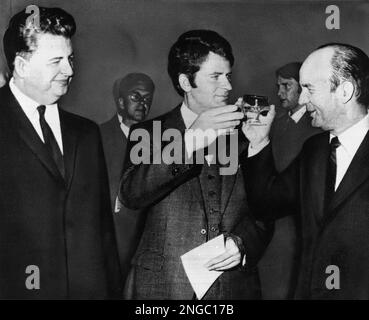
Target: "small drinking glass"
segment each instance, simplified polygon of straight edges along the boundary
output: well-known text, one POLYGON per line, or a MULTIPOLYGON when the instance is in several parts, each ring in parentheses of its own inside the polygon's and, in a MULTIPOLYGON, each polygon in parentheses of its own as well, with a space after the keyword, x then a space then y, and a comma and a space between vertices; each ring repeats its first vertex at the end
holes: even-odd
POLYGON ((260 115, 265 116, 267 115, 270 109, 269 100, 268 102, 268 97, 264 96, 257 95, 245 94, 243 97, 241 108, 248 122, 253 125, 263 125, 260 120, 260 115))

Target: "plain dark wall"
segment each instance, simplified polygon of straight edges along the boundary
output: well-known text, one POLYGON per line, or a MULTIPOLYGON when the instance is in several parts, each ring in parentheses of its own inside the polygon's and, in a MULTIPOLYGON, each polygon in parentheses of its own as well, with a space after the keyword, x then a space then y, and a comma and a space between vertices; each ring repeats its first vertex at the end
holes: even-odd
POLYGON ((326 15, 325 8, 332 2, 308 1, 239 1, 129 0, 50 0, 46 1, 0 0, 0 32, 2 36, 10 16, 30 4, 62 7, 75 17, 77 24, 77 32, 73 40, 76 53, 76 74, 69 93, 64 99, 67 109, 101 123, 109 119, 115 111, 111 92, 113 81, 129 72, 138 71, 148 73, 155 81, 157 89, 150 118, 172 109, 181 99, 175 92, 166 71, 167 55, 170 47, 182 32, 195 28, 206 28, 216 30, 229 40, 233 47, 236 60, 233 80, 233 97, 246 93, 268 94, 273 102, 277 102, 275 93, 274 70, 287 62, 304 59, 311 50, 324 43, 334 41, 349 42, 369 52, 368 32, 369 28, 369 4, 362 1, 334 1, 340 7, 341 23, 341 30, 327 30, 325 26, 326 15))
MULTIPOLYGON (((313 49, 322 44, 335 41, 345 42, 358 46, 369 53, 369 3, 365 1, 333 1, 340 9, 340 30, 326 30, 325 22, 328 15, 324 11, 331 2, 323 1, 238 1, 131 0, 76 0, 62 1, 52 0, 44 1, 0 0, 0 33, 2 37, 9 18, 27 5, 54 6, 62 7, 75 17, 77 24, 77 32, 73 40, 76 54, 76 73, 68 95, 63 99, 68 110, 101 123, 109 119, 116 112, 112 97, 112 85, 115 79, 128 73, 137 71, 149 74, 156 84, 156 92, 150 117, 154 117, 171 109, 181 101, 173 88, 166 71, 167 55, 170 47, 181 33, 190 29, 203 28, 216 30, 231 42, 236 60, 233 79, 233 98, 245 93, 267 94, 272 102, 277 103, 275 88, 275 70, 282 65, 292 61, 303 60, 313 49)), ((280 227, 275 234, 279 241, 274 241, 260 266, 265 298, 284 297, 286 289, 283 274, 284 265, 280 263, 284 251, 291 250, 291 235, 286 236, 280 227)))

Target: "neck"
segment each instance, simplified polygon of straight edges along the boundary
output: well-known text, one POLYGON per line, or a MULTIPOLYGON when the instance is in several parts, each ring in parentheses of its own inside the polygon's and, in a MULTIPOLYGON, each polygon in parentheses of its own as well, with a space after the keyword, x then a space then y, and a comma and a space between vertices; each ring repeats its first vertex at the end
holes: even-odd
POLYGON ((290 111, 291 115, 292 115, 298 111, 305 106, 303 105, 301 105, 297 104, 294 108, 290 109, 290 111))
POLYGON ((34 96, 30 90, 27 90, 27 86, 25 86, 24 81, 21 80, 23 79, 16 77, 14 77, 14 84, 23 94, 27 96, 33 100, 37 102, 41 102, 39 101, 38 101, 37 97, 34 96))
POLYGON ((331 130, 331 133, 336 136, 342 133, 360 121, 367 115, 367 111, 365 108, 359 107, 357 108, 349 108, 347 109, 352 111, 347 114, 346 113, 345 121, 342 121, 342 124, 331 130))
POLYGON ((194 105, 195 104, 191 103, 191 97, 189 97, 186 93, 184 96, 184 102, 187 107, 192 111, 198 115, 202 112, 206 110, 202 110, 199 108, 194 107, 194 105))
POLYGON ((126 118, 122 117, 122 121, 129 129, 133 124, 137 124, 139 122, 134 120, 128 119, 124 119, 126 118))

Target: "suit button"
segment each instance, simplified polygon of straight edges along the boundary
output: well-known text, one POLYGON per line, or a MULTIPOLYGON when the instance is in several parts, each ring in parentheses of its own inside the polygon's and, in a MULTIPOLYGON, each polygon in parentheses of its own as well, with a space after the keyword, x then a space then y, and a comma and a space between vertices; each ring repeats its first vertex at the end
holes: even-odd
POLYGON ((219 229, 217 227, 213 226, 209 229, 213 232, 215 232, 219 229))
POLYGON ((174 167, 172 170, 172 175, 174 176, 178 174, 179 172, 179 168, 178 167, 174 167))
POLYGON ((211 197, 216 195, 216 192, 212 190, 208 192, 208 195, 211 196, 211 197))
POLYGON ((205 229, 201 229, 200 233, 203 235, 207 234, 206 233, 206 230, 205 229))
POLYGON ((209 210, 210 215, 211 214, 217 214, 219 211, 215 209, 211 208, 209 210))

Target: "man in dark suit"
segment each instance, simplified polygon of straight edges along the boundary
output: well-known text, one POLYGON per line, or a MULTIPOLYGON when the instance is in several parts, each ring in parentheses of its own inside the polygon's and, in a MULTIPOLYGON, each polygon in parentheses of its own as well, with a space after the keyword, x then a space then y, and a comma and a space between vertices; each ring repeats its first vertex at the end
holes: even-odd
POLYGON ((234 59, 229 42, 214 31, 204 30, 193 30, 182 34, 171 48, 168 59, 168 71, 176 90, 183 98, 183 102, 171 111, 151 121, 143 122, 132 127, 126 155, 126 163, 121 185, 120 198, 129 208, 147 208, 146 221, 142 237, 132 262, 132 267, 127 282, 127 296, 134 299, 190 299, 196 297, 182 265, 180 256, 221 234, 225 236, 225 252, 209 261, 206 266, 209 270, 224 271, 207 292, 203 299, 260 299, 260 285, 256 265, 268 242, 270 234, 264 224, 255 220, 248 208, 241 170, 238 166, 238 155, 247 149, 247 143, 242 132, 235 144, 231 144, 234 138, 238 138, 238 133, 223 135, 233 131, 243 117, 243 113, 238 111, 236 105, 228 105, 228 97, 231 90, 231 69, 234 59), (226 151, 231 151, 237 162, 232 173, 224 174, 221 160, 226 151), (143 132, 142 153, 150 156, 143 162, 138 162, 134 155, 137 148, 137 136, 143 132), (206 131, 211 133, 204 139, 196 139, 195 146, 191 142, 194 134, 200 134, 206 131), (180 157, 172 163, 170 148, 180 146, 180 150, 174 153, 180 157), (214 146, 218 148, 218 153, 214 153, 214 146))
MULTIPOLYGON (((271 128, 271 140, 274 160, 277 171, 281 172, 287 168, 300 152, 305 141, 310 137, 318 133, 323 132, 318 128, 312 127, 310 115, 306 110, 306 106, 298 103, 301 90, 299 83, 299 71, 302 63, 298 62, 291 62, 277 69, 276 74, 276 81, 281 108, 277 112, 271 128)), ((282 218, 276 221, 274 236, 265 255, 260 263, 260 273, 265 274, 263 285, 263 298, 268 299, 284 299, 292 295, 296 280, 296 265, 298 260, 299 250, 299 233, 296 229, 299 225, 299 221, 295 215, 282 218)))
POLYGON ((306 106, 299 104, 299 98, 301 90, 299 83, 299 74, 301 62, 292 62, 283 66, 276 71, 277 80, 278 96, 280 100, 280 105, 285 112, 277 113, 272 125, 271 132, 271 140, 273 147, 273 153, 276 169, 280 172, 286 169, 289 165, 298 155, 305 141, 313 135, 321 132, 320 128, 316 128, 311 125, 311 119, 308 112, 306 112, 306 106))
POLYGON ((109 179, 111 203, 114 219, 119 255, 123 278, 125 279, 130 267, 130 261, 138 243, 143 218, 140 211, 134 211, 124 207, 117 199, 119 184, 122 173, 129 130, 132 125, 145 120, 150 110, 153 98, 155 87, 151 78, 145 74, 141 73, 129 73, 125 77, 115 80, 113 88, 113 95, 117 110, 117 113, 108 121, 101 125, 101 132, 109 179))
POLYGON ((39 7, 39 24, 30 18, 24 10, 12 17, 4 36, 4 49, 12 77, 9 84, 0 90, 0 150, 0 179, 1 183, 0 212, 0 299, 102 299, 119 297, 122 285, 109 198, 107 174, 98 126, 90 121, 59 109, 58 100, 66 93, 73 74, 73 53, 71 40, 76 28, 73 17, 62 9, 39 7))
POLYGON ((329 44, 319 48, 310 54, 304 62, 300 71, 300 83, 302 87, 299 102, 306 105, 311 117, 313 126, 322 128, 325 132, 314 136, 306 142, 299 156, 288 169, 279 175, 275 171, 271 149, 268 143, 268 134, 274 111, 264 118, 265 126, 257 128, 248 124, 245 130, 250 139, 249 159, 245 159, 250 169, 247 173, 247 188, 251 202, 258 211, 257 216, 272 214, 283 215, 300 211, 302 228, 302 252, 296 294, 296 298, 309 299, 369 299, 369 221, 368 217, 369 191, 369 117, 367 113, 369 102, 369 58, 361 49, 345 44, 329 44))

